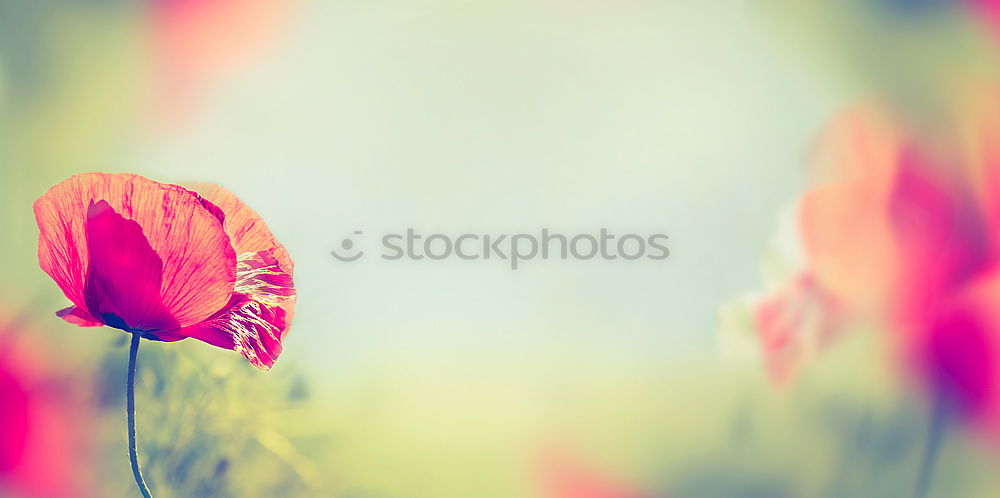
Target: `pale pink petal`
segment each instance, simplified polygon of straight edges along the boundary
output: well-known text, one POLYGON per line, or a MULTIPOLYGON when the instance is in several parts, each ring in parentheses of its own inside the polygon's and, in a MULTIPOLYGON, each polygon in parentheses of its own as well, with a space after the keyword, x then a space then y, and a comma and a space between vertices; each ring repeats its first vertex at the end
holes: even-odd
POLYGON ((102 326, 105 324, 92 317, 86 310, 73 306, 57 311, 56 315, 69 323, 82 327, 97 327, 102 326))

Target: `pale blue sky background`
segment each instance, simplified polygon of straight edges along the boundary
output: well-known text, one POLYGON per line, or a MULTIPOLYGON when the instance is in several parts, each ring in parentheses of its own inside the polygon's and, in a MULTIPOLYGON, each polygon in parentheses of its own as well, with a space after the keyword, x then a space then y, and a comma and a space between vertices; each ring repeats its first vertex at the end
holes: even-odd
POLYGON ((331 373, 373 368, 399 357, 421 357, 432 363, 542 364, 557 353, 600 363, 654 364, 716 349, 715 315, 722 302, 759 286, 758 263, 779 211, 801 188, 803 155, 836 102, 828 87, 823 89, 739 2, 506 2, 487 6, 454 0, 413 2, 311 2, 286 40, 257 66, 213 95, 191 129, 151 144, 142 171, 162 181, 202 180, 224 184, 259 211, 294 256, 300 301, 285 355, 331 373), (513 273, 501 261, 385 262, 370 258, 351 264, 339 263, 327 253, 356 228, 374 235, 412 227, 427 233, 514 233, 547 227, 566 233, 612 231, 668 232, 672 257, 665 262, 533 261, 513 273))

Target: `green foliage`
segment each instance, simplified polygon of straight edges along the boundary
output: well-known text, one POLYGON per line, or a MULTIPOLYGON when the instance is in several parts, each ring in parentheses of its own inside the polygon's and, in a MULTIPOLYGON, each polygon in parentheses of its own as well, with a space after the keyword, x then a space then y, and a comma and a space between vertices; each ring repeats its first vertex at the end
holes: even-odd
MULTIPOLYGON (((236 354, 222 352, 210 346, 192 341, 169 344, 143 341, 140 348, 136 392, 139 456, 145 478, 157 497, 302 496, 317 492, 321 487, 315 465, 302 450, 317 446, 318 434, 310 433, 310 425, 302 423, 308 410, 308 395, 302 377, 290 369, 280 368, 265 374, 258 371, 236 354)), ((100 482, 107 496, 128 496, 135 491, 125 452, 125 423, 124 400, 127 348, 121 340, 110 349, 97 369, 97 401, 101 406, 103 434, 100 482)))

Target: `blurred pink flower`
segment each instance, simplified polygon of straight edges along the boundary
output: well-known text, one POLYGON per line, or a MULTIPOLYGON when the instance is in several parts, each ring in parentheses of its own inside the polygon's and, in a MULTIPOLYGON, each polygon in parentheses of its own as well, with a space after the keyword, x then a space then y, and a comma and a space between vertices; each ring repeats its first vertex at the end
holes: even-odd
POLYGON ((967 184, 963 184, 962 163, 918 141, 891 121, 885 111, 874 107, 860 107, 840 116, 822 138, 814 156, 813 168, 814 184, 800 199, 800 228, 806 263, 821 287, 851 308, 877 313, 892 321, 919 319, 927 307, 952 292, 986 263, 988 251, 983 239, 983 225, 967 184))
POLYGON ((154 49, 157 115, 168 122, 182 119, 215 81, 241 67, 260 53, 276 39, 291 11, 294 0, 151 0, 151 23, 154 49))
MULTIPOLYGON (((975 420, 1000 427, 1000 324, 990 306, 1000 298, 1000 284, 997 279, 1000 250, 1000 113, 978 111, 970 105, 953 134, 932 136, 911 131, 885 109, 866 104, 839 116, 820 141, 813 160, 814 185, 799 199, 800 233, 809 277, 806 284, 793 282, 788 294, 762 301, 757 310, 764 350, 773 349, 774 334, 780 339, 793 334, 782 329, 787 323, 773 318, 780 303, 795 300, 816 300, 817 293, 843 306, 845 310, 869 317, 888 331, 906 368, 939 399, 955 405, 975 420)), ((1000 102, 986 93, 976 104, 981 107, 1000 102)))
POLYGON ((550 498, 651 498, 651 496, 641 493, 621 480, 584 462, 578 457, 570 454, 565 451, 551 451, 542 456, 540 463, 540 477, 543 496, 550 498))
POLYGON ((0 325, 0 429, 0 496, 54 498, 74 498, 94 495, 88 486, 80 464, 89 460, 89 440, 86 432, 90 426, 91 414, 87 404, 80 397, 80 376, 70 376, 46 363, 40 355, 35 354, 25 333, 0 325))
POLYGON ((788 383, 810 356, 826 347, 834 339, 843 318, 839 304, 822 289, 818 287, 810 273, 800 273, 781 288, 759 300, 754 311, 754 320, 767 374, 773 383, 780 386, 788 383))

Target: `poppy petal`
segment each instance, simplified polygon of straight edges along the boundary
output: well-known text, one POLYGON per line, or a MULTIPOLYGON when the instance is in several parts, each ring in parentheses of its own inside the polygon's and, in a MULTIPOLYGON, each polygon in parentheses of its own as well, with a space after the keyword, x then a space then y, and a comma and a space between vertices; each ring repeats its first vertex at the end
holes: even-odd
POLYGON ((822 289, 817 286, 812 276, 807 273, 801 273, 777 290, 761 299, 755 307, 754 316, 757 334, 766 369, 771 381, 778 386, 786 385, 808 359, 832 341, 840 331, 845 316, 839 304, 822 289))
POLYGON ((861 105, 836 118, 820 140, 812 155, 810 172, 816 182, 801 198, 798 212, 805 258, 819 284, 845 302, 860 308, 877 304, 889 293, 895 253, 890 223, 884 215, 897 169, 896 153, 900 138, 881 109, 861 105))
POLYGON ((269 251, 279 263, 284 272, 291 273, 293 269, 293 263, 284 247, 277 241, 260 216, 241 201, 231 192, 220 186, 211 184, 192 184, 191 188, 202 197, 222 210, 224 214, 224 229, 229 236, 237 255, 262 251, 269 251))
POLYGON ((987 268, 989 257, 985 234, 989 232, 981 225, 971 202, 944 169, 933 164, 924 153, 913 146, 900 149, 899 162, 900 166, 888 204, 888 216, 896 242, 897 264, 901 266, 893 305, 899 310, 901 319, 922 318, 930 308, 950 295, 971 278, 987 268))
POLYGON ((85 309, 74 306, 70 306, 69 308, 65 308, 56 312, 56 316, 79 327, 99 327, 105 325, 93 317, 85 309))
POLYGON ((177 323, 163 305, 160 295, 162 276, 162 261, 150 245, 138 223, 124 218, 113 210, 105 201, 91 203, 88 213, 86 230, 89 262, 84 294, 87 309, 91 316, 110 326, 130 331, 134 330, 147 331, 177 329, 177 323))
POLYGON ((943 154, 908 135, 905 129, 875 108, 861 107, 836 120, 823 140, 815 158, 822 181, 804 194, 799 207, 802 239, 808 263, 819 284, 843 302, 859 309, 888 310, 898 318, 917 313, 980 268, 986 262, 986 246, 973 204, 950 172, 957 169, 943 154))
POLYGON ((256 367, 262 370, 269 370, 282 351, 281 342, 287 332, 295 299, 294 286, 291 275, 285 272, 276 258, 266 251, 261 251, 254 254, 246 253, 239 263, 236 289, 228 306, 207 321, 180 330, 173 334, 160 336, 160 340, 178 340, 185 337, 192 337, 221 348, 233 350, 243 355, 256 367))
POLYGON ((904 335, 900 346, 914 373, 939 399, 955 404, 964 415, 989 426, 996 435, 1000 435, 1000 315, 995 304, 1000 293, 1000 268, 992 267, 971 280, 960 290, 950 295, 937 306, 922 326, 913 328, 904 335))
POLYGON ((86 280, 92 263, 87 242, 87 216, 91 204, 103 201, 122 219, 136 223, 151 248, 162 261, 162 279, 159 291, 162 304, 180 327, 200 322, 210 316, 229 302, 235 282, 236 255, 219 220, 196 194, 175 185, 162 184, 133 174, 88 173, 74 176, 53 187, 35 202, 35 214, 39 229, 39 262, 43 270, 50 275, 76 307, 85 309, 93 316, 98 312, 89 309, 85 294, 86 280))

